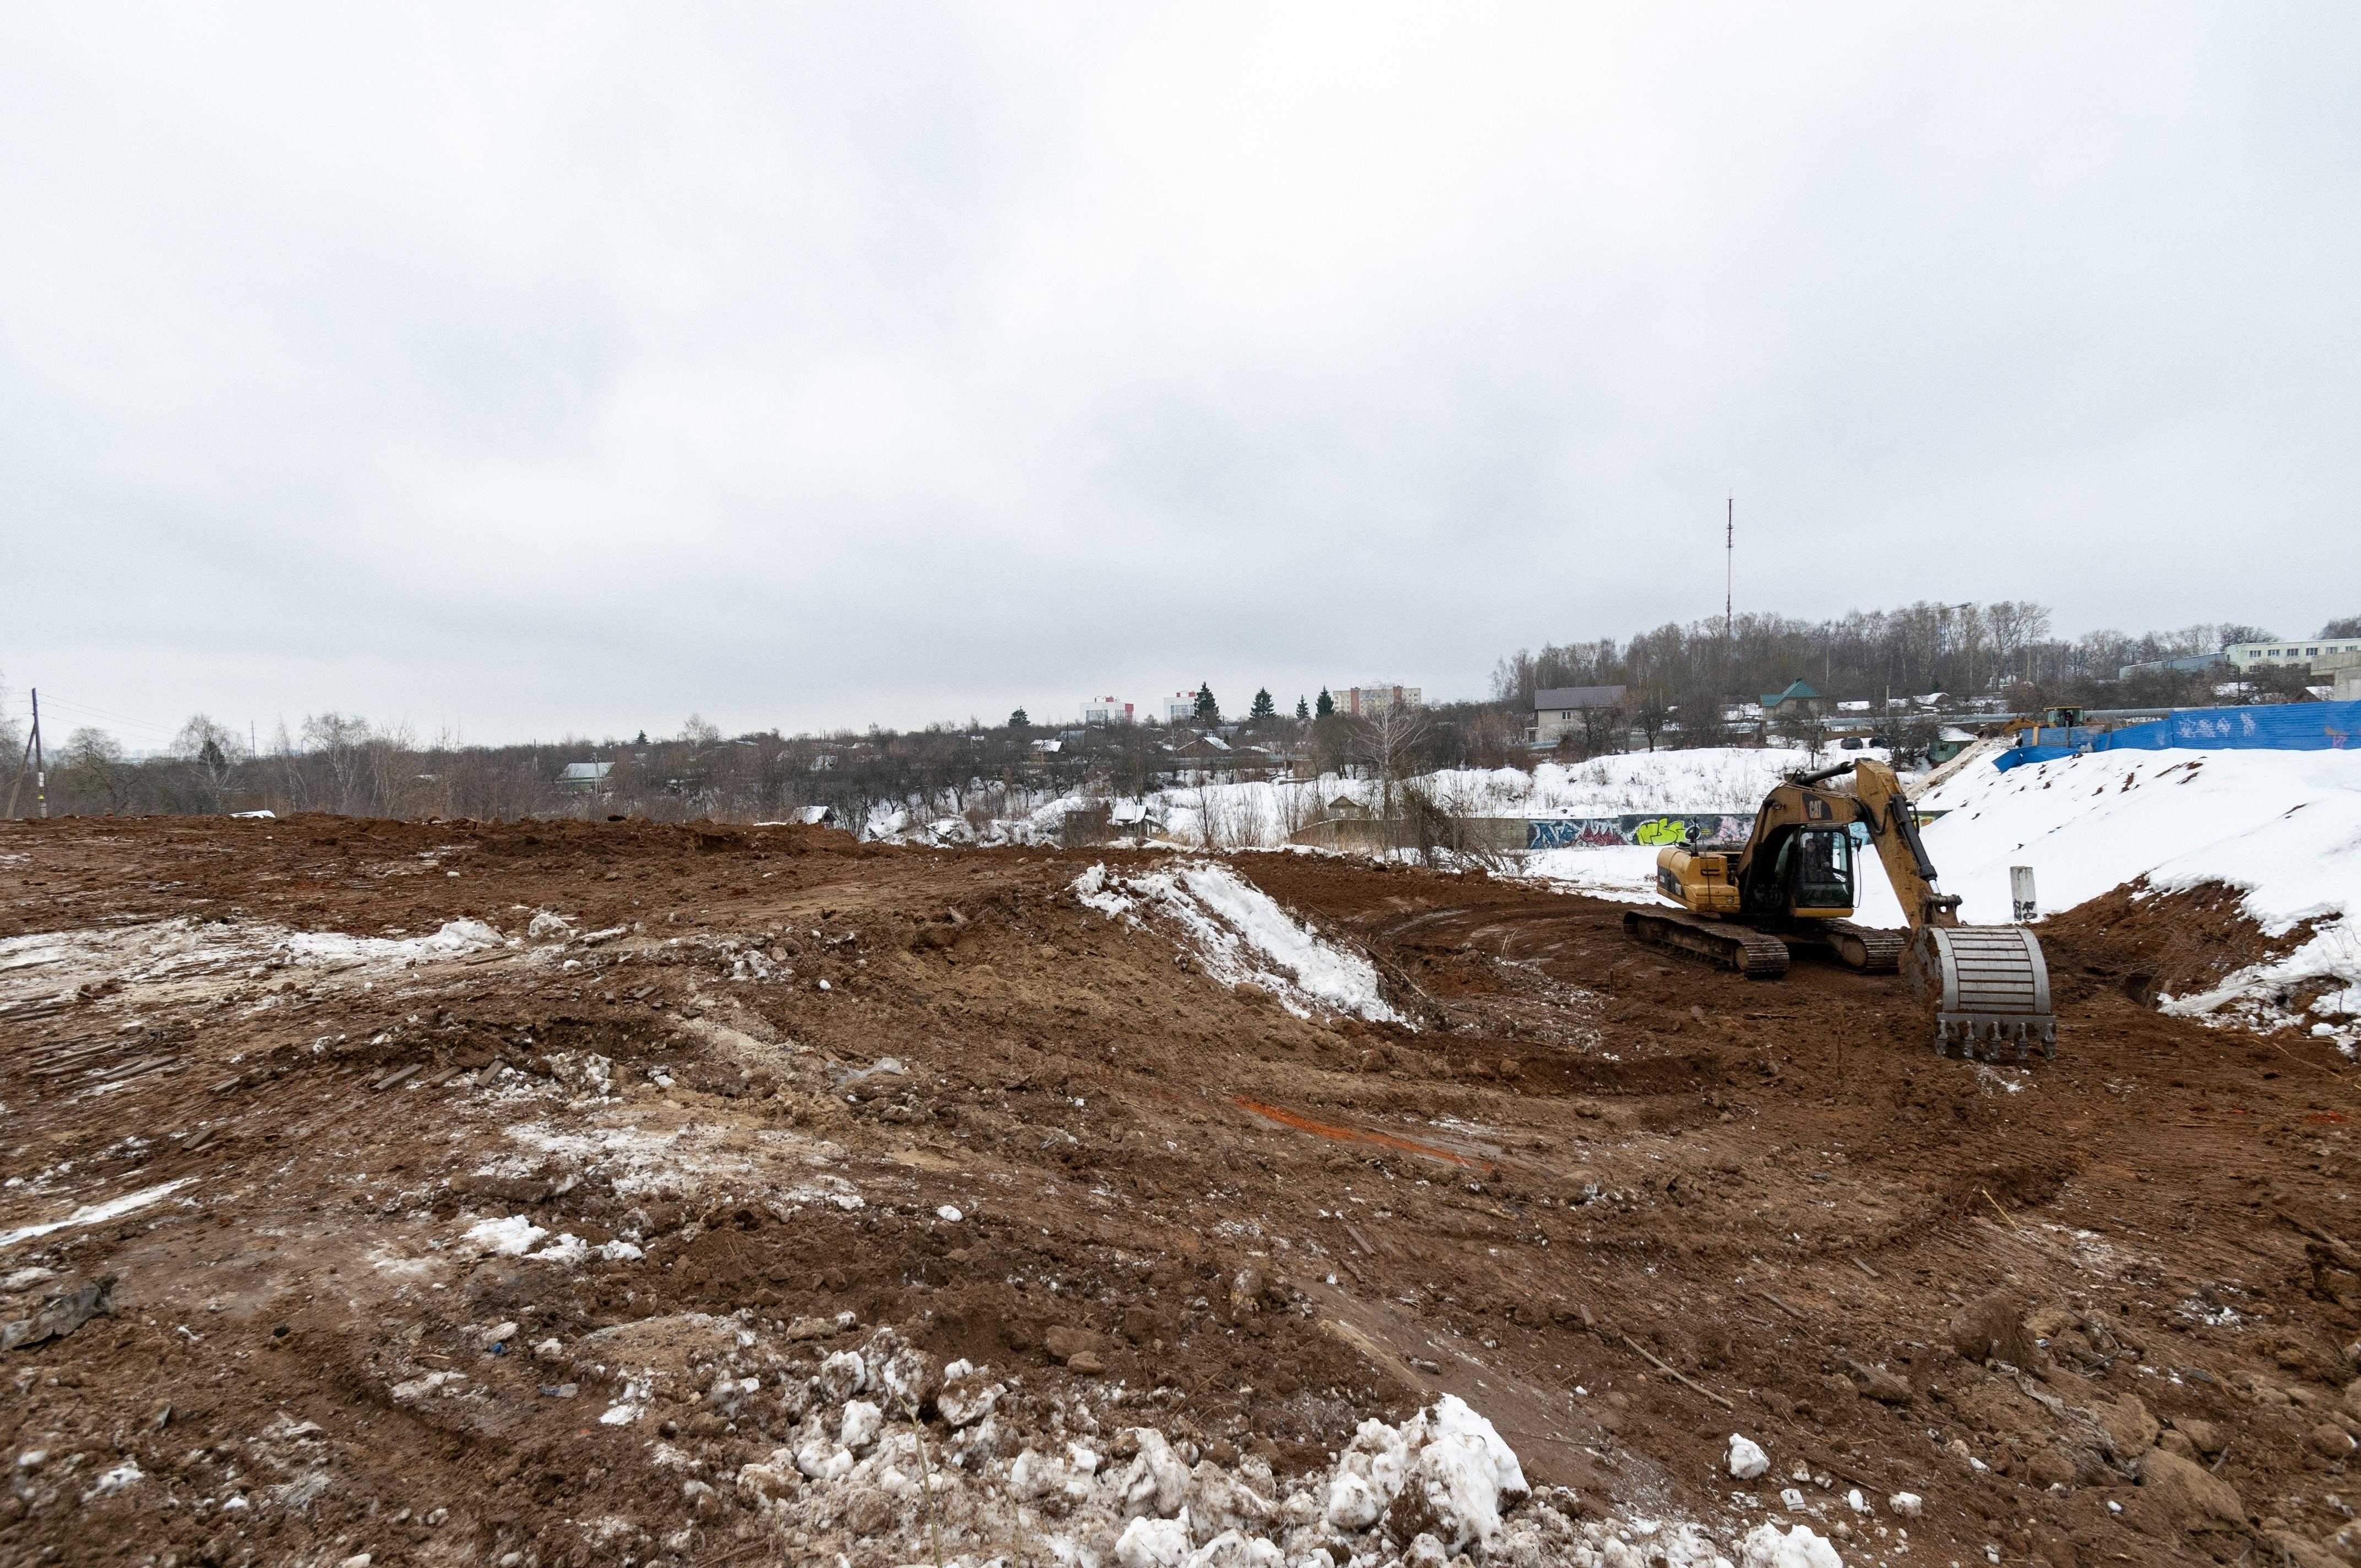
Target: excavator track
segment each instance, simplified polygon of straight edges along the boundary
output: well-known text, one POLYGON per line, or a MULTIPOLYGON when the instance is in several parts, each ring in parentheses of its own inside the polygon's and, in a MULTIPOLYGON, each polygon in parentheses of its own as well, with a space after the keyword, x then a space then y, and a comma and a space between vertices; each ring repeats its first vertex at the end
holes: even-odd
POLYGON ((1786 944, 1779 939, 1740 925, 1700 919, 1671 910, 1627 910, 1623 918, 1627 936, 1645 946, 1706 960, 1754 981, 1784 977, 1791 959, 1786 944))
POLYGON ((1862 927, 1849 921, 1831 921, 1825 924, 1826 942, 1838 959, 1853 970, 1870 973, 1894 973, 1899 970, 1908 942, 1908 932, 1862 927))

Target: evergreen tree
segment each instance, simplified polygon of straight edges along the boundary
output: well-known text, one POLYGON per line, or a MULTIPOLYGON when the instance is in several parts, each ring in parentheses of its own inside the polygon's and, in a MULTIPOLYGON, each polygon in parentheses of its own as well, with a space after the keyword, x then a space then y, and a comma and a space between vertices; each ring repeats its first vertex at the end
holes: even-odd
POLYGON ((1333 716, 1335 711, 1334 700, 1327 689, 1323 687, 1318 697, 1316 707, 1316 714, 1318 718, 1323 718, 1333 716))
POLYGON ((1267 688, 1258 689, 1252 701, 1248 717, 1250 721, 1268 719, 1275 717, 1275 705, 1271 695, 1267 688))
POLYGON ((1194 718, 1200 723, 1212 724, 1219 723, 1220 714, 1218 705, 1208 683, 1202 683, 1195 695, 1194 718))
POLYGON ((1026 710, 1021 706, 1013 711, 1008 721, 1008 729, 1020 730, 1029 727, 1029 719, 1026 710))
POLYGON ((1308 720, 1311 716, 1308 703, 1305 698, 1301 696, 1295 708, 1295 718, 1300 722, 1308 720))
POLYGON ((634 744, 641 746, 646 746, 650 742, 643 728, 639 731, 634 744))

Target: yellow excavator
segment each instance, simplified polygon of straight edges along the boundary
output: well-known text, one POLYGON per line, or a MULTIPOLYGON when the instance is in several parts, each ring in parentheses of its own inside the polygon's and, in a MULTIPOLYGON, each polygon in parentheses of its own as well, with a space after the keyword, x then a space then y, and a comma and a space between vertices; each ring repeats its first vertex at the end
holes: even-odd
POLYGON ((1819 771, 1792 774, 1764 797, 1748 841, 1734 851, 1673 846, 1657 856, 1657 891, 1680 908, 1626 912, 1626 934, 1648 946, 1706 959, 1756 980, 1784 976, 1795 951, 1818 952, 1860 970, 1891 973, 1906 963, 1913 986, 1932 1007, 1937 1051, 1997 1059, 2007 1045, 2022 1061, 2036 1048, 2054 1058, 2056 1029, 2045 956, 2037 937, 2024 926, 1962 926, 1958 895, 1942 894, 1897 775, 1883 762, 1860 759, 1819 771), (1854 824, 1864 828, 1910 924, 1909 935, 1855 925, 1854 824), (1850 773, 1850 789, 1833 784, 1850 773))

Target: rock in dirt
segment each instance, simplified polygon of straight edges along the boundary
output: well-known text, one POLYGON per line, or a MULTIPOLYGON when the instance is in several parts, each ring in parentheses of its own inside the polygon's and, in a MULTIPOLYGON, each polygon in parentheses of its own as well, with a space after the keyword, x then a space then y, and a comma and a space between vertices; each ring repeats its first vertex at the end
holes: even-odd
POLYGON ((1045 1330, 1042 1338, 1044 1347, 1059 1363, 1071 1365, 1079 1356, 1089 1354, 1095 1358, 1102 1354, 1104 1346, 1099 1335, 1063 1325, 1057 1325, 1045 1330))
POLYGON ((2126 1395, 2115 1401, 2093 1401, 2092 1409, 2109 1440, 2113 1453, 2125 1462, 2134 1461, 2155 1445, 2160 1431, 2158 1422, 2137 1395, 2126 1395))
POLYGON ((1962 1358, 1976 1363, 1996 1360, 2028 1368, 2037 1365, 2039 1352, 2025 1322, 2025 1303, 2011 1292, 1996 1291, 1962 1309, 1949 1325, 1951 1346, 1962 1358))
POLYGON ((2221 1453, 2225 1441, 2219 1427, 2214 1422, 2194 1418, 2184 1419, 2175 1418, 2174 1426, 2188 1438, 2198 1453, 2209 1458, 2221 1453))
POLYGON ((1763 1449, 1751 1439, 1733 1433, 1730 1437, 1726 1461, 1730 1475, 1735 1479, 1749 1480, 1762 1476, 1768 1471, 1768 1458, 1763 1449))
POLYGON ((49 1295, 31 1316, 0 1324, 0 1351, 11 1351, 69 1336, 93 1317, 112 1315, 111 1293, 116 1278, 110 1275, 70 1289, 49 1295))
POLYGON ((1916 1394, 1908 1381, 1884 1368, 1854 1362, 1849 1364, 1853 1382, 1862 1396, 1883 1404, 1901 1406, 1912 1404, 1916 1394))
POLYGON ((2151 1450, 2141 1459, 2138 1479, 2143 1494, 2154 1500, 2173 1528, 2191 1531, 2214 1528, 2244 1529, 2247 1519, 2237 1492, 2230 1484, 2195 1464, 2161 1450, 2151 1450))
POLYGON ((2264 1538, 2271 1549, 2270 1561, 2283 1568, 2346 1568, 2350 1560, 2335 1553, 2325 1547, 2286 1530, 2267 1531, 2264 1538))

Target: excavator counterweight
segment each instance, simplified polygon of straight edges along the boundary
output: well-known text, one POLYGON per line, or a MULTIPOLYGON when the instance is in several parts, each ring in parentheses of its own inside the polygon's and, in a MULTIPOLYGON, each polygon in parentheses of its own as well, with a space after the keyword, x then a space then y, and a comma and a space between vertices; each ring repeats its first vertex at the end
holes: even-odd
POLYGON ((1817 952, 1864 972, 1889 973, 1904 968, 1928 1009, 1935 1048, 1974 1056, 2054 1054, 2056 1027, 2044 955, 2036 935, 2023 926, 1979 927, 1960 924, 1958 896, 1941 894, 1897 775, 1883 762, 1863 760, 1787 778, 1765 796, 1746 845, 1733 850, 1669 847, 1658 854, 1657 889, 1676 909, 1631 910, 1624 916, 1627 934, 1645 945, 1710 961, 1756 980, 1784 976, 1793 952, 1817 952), (1855 825, 1864 830, 1911 925, 1908 934, 1855 924, 1855 825), (1850 789, 1829 787, 1850 773, 1850 789))

